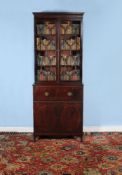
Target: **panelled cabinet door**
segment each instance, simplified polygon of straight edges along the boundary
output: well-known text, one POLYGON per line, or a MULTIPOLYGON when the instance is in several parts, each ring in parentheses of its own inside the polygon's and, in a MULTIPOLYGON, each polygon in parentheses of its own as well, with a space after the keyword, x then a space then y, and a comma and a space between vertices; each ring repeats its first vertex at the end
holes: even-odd
POLYGON ((49 132, 51 133, 56 132, 58 124, 58 116, 57 105, 56 103, 44 102, 35 102, 34 104, 34 108, 35 124, 34 122, 35 127, 35 131, 38 133, 49 133, 49 132))
POLYGON ((82 106, 81 103, 68 103, 64 102, 66 103, 61 104, 61 108, 60 119, 59 124, 60 122, 60 128, 61 132, 68 133, 77 133, 82 131, 81 124, 82 119, 81 118, 82 111, 81 106, 82 106))

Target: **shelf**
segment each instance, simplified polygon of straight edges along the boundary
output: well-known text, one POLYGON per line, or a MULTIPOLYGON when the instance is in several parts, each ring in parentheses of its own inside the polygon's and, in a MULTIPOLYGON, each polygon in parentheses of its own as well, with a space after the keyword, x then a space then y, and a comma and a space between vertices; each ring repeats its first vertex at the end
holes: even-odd
POLYGON ((59 52, 56 50, 37 50, 36 48, 36 52, 41 53, 42 52, 43 53, 48 52, 55 53, 56 56, 56 52, 59 52))
POLYGON ((58 65, 37 65, 37 67, 56 67, 58 65))
POLYGON ((56 80, 37 80, 37 83, 42 82, 56 82, 56 80))
POLYGON ((60 79, 61 82, 75 82, 73 81, 77 82, 80 82, 80 78, 79 80, 62 80, 60 79))
POLYGON ((80 37, 80 34, 62 34, 59 36, 63 37, 67 37, 65 38, 70 37, 80 37))
POLYGON ((62 67, 80 67, 80 65, 59 65, 62 67))
POLYGON ((50 50, 39 50, 35 49, 38 51, 74 51, 72 52, 77 51, 81 52, 80 51, 80 49, 76 50, 77 49, 71 50, 69 49, 65 50, 67 49, 62 50, 62 49, 57 50, 59 49, 52 50, 48 49, 50 50))
POLYGON ((59 50, 62 51, 76 51, 74 52, 79 51, 80 53, 80 48, 79 50, 73 49, 75 50, 69 50, 71 49, 67 50, 59 50))
POLYGON ((36 37, 42 38, 43 37, 54 37, 52 38, 56 37, 56 34, 36 34, 36 37))
MULTIPOLYGON (((50 51, 56 51, 54 52, 59 51, 57 50, 37 50, 36 48, 36 51, 40 52, 44 52, 47 51, 45 52, 50 51)), ((80 50, 59 50, 61 52, 64 51, 69 51, 67 52, 71 51, 76 52, 80 52, 80 50)))
POLYGON ((55 51, 56 53, 56 50, 37 50, 36 48, 36 51, 41 52, 45 52, 50 51, 48 52, 52 51, 55 51))

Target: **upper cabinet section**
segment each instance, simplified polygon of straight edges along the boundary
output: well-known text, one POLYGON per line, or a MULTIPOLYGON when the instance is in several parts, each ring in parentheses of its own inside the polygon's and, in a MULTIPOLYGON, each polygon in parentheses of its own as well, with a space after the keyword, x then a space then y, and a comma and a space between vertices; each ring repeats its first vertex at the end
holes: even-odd
POLYGON ((50 83, 48 82, 55 83, 66 83, 77 82, 82 83, 82 21, 83 13, 34 13, 34 21, 35 25, 34 25, 35 57, 35 83, 50 83))

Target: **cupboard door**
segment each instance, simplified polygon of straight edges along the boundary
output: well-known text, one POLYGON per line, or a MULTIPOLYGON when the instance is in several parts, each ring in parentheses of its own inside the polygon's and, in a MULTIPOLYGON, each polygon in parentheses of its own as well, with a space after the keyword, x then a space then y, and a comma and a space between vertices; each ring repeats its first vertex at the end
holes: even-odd
POLYGON ((60 131, 64 133, 78 133, 82 132, 82 104, 80 103, 68 103, 64 102, 66 103, 61 104, 62 110, 61 109, 60 120, 60 131))
POLYGON ((34 102, 34 116, 35 116, 34 118, 35 132, 38 133, 42 134, 47 133, 52 133, 57 131, 58 121, 58 115, 57 104, 52 102, 34 102))
POLYGON ((61 21, 60 24, 60 58, 59 62, 60 68, 60 80, 63 81, 80 81, 81 79, 81 35, 80 37, 81 22, 79 21, 67 20, 65 21, 61 21))

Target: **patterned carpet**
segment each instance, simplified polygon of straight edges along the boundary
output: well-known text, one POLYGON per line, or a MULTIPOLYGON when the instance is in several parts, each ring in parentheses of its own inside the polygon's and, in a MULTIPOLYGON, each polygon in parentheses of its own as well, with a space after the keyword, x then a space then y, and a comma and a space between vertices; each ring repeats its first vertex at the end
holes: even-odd
POLYGON ((122 133, 84 133, 84 139, 82 143, 80 142, 79 138, 71 139, 44 139, 33 142, 33 138, 32 133, 23 133, 25 134, 19 133, 0 133, 0 175, 122 175, 122 133))

